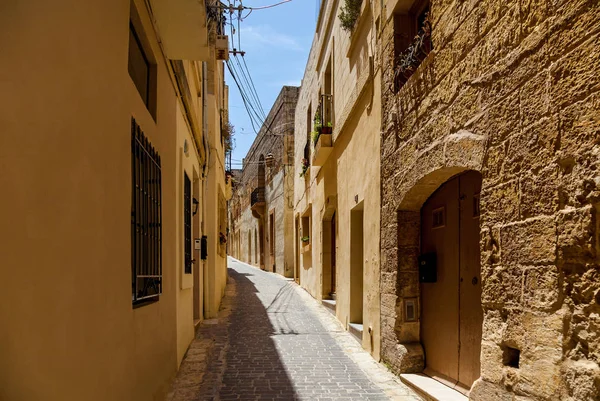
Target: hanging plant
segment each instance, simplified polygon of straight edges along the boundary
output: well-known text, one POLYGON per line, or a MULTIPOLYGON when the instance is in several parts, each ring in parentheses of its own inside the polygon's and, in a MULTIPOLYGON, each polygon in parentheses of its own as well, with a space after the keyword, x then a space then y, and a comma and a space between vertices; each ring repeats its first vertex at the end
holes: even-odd
POLYGON ((308 243, 310 240, 309 236, 303 236, 301 239, 302 242, 304 243, 308 243))
POLYGON ((357 21, 360 15, 362 0, 344 0, 344 4, 341 8, 341 11, 338 17, 339 17, 341 24, 342 29, 348 32, 352 32, 357 21))

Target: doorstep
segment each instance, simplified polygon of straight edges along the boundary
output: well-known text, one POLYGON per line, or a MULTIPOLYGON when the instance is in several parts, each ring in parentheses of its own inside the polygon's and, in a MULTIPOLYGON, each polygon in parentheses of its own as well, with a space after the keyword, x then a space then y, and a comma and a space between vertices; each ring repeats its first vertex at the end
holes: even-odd
POLYGON ((355 323, 348 323, 348 331, 356 338, 358 342, 362 345, 363 329, 363 324, 355 323))
POLYGON ((323 298, 322 303, 328 310, 331 313, 335 316, 336 314, 336 300, 328 299, 324 299, 323 298))
POLYGON ((401 374, 400 377, 401 381, 406 384, 417 392, 427 400, 430 401, 468 401, 468 397, 456 390, 451 388, 432 378, 424 374, 420 373, 412 374, 401 374))

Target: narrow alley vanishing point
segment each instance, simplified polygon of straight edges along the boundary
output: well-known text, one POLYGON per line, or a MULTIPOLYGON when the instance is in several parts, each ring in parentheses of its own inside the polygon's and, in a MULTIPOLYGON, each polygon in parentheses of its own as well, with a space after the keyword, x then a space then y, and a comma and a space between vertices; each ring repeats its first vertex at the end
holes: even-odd
POLYGON ((224 309, 218 321, 205 321, 190 348, 191 352, 184 360, 170 396, 169 401, 182 401, 202 399, 229 400, 354 400, 389 400, 415 401, 421 399, 400 383, 398 378, 374 361, 328 312, 292 281, 247 265, 229 257, 230 287, 236 288, 223 301, 224 309), (196 357, 200 353, 204 354, 203 358, 196 357))

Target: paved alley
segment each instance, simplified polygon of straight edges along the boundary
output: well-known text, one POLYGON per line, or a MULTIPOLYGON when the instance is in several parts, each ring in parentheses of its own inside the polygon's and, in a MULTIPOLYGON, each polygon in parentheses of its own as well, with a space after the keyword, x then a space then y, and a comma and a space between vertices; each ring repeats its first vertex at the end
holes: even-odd
POLYGON ((295 283, 272 273, 265 272, 229 258, 230 283, 220 318, 203 323, 182 365, 169 399, 179 401, 196 399, 207 400, 399 400, 421 400, 380 364, 376 363, 342 327, 336 319, 295 283))

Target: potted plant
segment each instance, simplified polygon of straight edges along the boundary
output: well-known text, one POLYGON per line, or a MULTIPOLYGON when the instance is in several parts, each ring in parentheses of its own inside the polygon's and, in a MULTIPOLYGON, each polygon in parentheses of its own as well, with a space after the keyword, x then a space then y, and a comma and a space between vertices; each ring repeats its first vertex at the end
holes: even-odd
POLYGON ((331 122, 327 122, 327 124, 321 127, 321 134, 331 134, 332 132, 332 124, 331 122))
POLYGON ((219 243, 222 245, 226 243, 227 241, 227 236, 225 234, 221 233, 219 233, 219 243))
POLYGON ((310 237, 308 236, 303 236, 301 239, 301 240, 305 245, 309 243, 310 239, 310 237))

